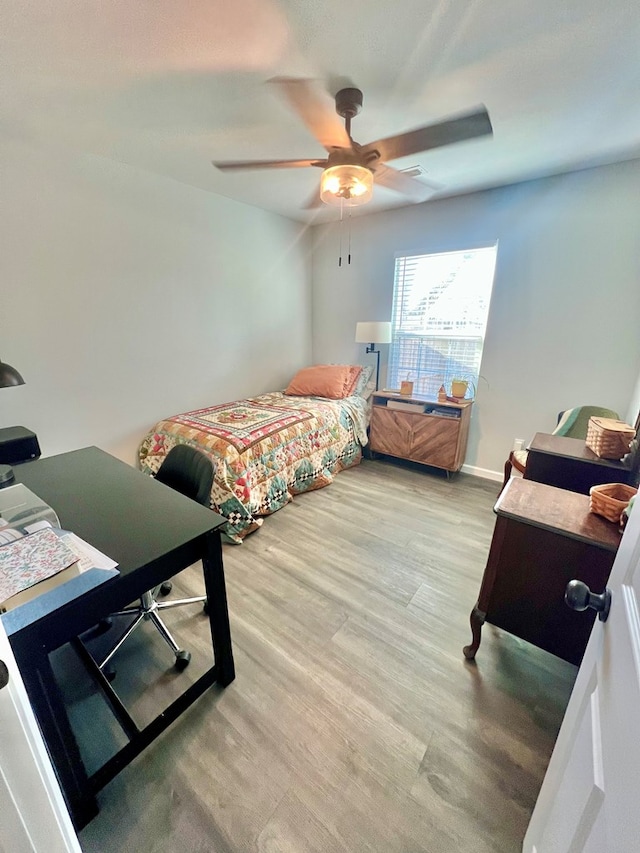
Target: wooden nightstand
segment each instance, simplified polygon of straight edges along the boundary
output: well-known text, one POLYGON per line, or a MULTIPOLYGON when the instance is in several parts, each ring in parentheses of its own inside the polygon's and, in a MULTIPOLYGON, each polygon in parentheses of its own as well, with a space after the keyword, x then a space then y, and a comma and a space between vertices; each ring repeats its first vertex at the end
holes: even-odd
POLYGON ((459 471, 464 461, 470 421, 472 401, 442 403, 414 396, 409 397, 385 392, 374 392, 372 400, 372 410, 370 430, 370 446, 372 452, 389 455, 443 469, 449 472, 459 471))
POLYGON ((580 579, 598 594, 605 588, 621 538, 618 526, 591 512, 589 497, 529 480, 513 478, 504 488, 494 508, 497 517, 491 546, 477 602, 471 614, 472 643, 463 649, 466 659, 474 658, 480 644, 482 624, 488 622, 576 665, 581 662, 595 618, 595 611, 577 612, 564 605, 565 588, 570 580, 580 579))

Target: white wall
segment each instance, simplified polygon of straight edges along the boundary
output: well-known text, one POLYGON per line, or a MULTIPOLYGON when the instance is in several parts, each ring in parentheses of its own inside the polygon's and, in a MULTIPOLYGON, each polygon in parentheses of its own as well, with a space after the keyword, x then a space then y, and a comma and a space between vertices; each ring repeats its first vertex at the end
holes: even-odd
POLYGON ((21 424, 37 432, 44 456, 94 443, 131 464, 143 434, 164 416, 284 386, 295 370, 310 362, 311 303, 308 236, 301 226, 281 217, 100 158, 40 150, 6 139, 0 141, 0 178, 2 206, 0 237, 0 358, 16 367, 26 379, 25 386, 0 390, 0 427, 21 424))
MULTIPOLYGON (((489 384, 480 381, 473 417, 466 463, 479 474, 500 473, 515 437, 529 440, 536 431, 552 431, 559 410, 582 404, 604 405, 627 417, 640 363, 640 160, 613 165, 352 219, 352 265, 338 268, 339 225, 335 223, 314 228, 313 285, 313 361, 336 360, 367 362, 364 347, 353 342, 357 320, 389 320, 391 311, 395 254, 427 253, 499 243, 497 268, 481 372, 489 384)), ((385 362, 388 347, 382 347, 385 362)))
POLYGON ((626 420, 628 424, 636 425, 637 421, 640 420, 640 373, 638 373, 638 377, 636 383, 626 415, 626 420))

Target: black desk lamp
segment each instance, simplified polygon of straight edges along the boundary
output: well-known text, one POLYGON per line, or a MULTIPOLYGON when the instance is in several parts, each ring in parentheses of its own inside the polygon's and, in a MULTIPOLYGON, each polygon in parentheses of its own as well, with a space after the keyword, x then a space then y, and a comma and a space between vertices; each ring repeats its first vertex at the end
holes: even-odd
POLYGON ((365 353, 375 353, 377 358, 376 369, 376 389, 378 391, 379 377, 380 350, 375 350, 375 344, 383 344, 391 343, 392 338, 390 322, 358 322, 356 326, 356 334, 355 341, 359 343, 368 343, 365 353))
POLYGON ((8 387, 21 385, 25 384, 24 380, 20 373, 15 368, 8 364, 4 363, 0 360, 0 387, 8 387))
MULTIPOLYGON (((15 368, 8 364, 0 361, 0 388, 16 386, 25 384, 22 376, 15 368)), ((4 485, 11 483, 14 479, 14 475, 13 470, 10 465, 0 464, 0 489, 4 485)))

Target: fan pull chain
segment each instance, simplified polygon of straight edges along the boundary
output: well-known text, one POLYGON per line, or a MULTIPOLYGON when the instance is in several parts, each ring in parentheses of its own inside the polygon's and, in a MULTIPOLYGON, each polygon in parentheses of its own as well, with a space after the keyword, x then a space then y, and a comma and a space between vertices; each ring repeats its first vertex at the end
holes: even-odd
POLYGON ((339 229, 340 233, 339 244, 339 262, 338 266, 341 267, 342 265, 342 251, 343 213, 343 197, 340 200, 340 224, 339 229))
POLYGON ((348 219, 348 264, 351 265, 351 209, 349 206, 348 219))

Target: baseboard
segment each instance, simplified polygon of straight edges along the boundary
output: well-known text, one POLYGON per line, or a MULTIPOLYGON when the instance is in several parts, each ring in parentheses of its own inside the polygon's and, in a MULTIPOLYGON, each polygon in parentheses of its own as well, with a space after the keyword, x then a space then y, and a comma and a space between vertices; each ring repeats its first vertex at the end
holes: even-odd
POLYGON ((475 476, 476 476, 493 481, 502 482, 504 477, 504 473, 465 464, 462 467, 462 472, 475 476))
MULTIPOLYGON (((495 471, 470 465, 462 464, 461 472, 496 482, 502 483, 504 476, 504 472, 495 471)), ((378 454, 383 459, 403 463, 410 467, 412 466, 417 470, 423 468, 428 471, 429 467, 420 463, 404 459, 401 457, 385 456, 384 454, 378 454)), ((363 453, 364 459, 370 459, 370 453, 363 453)), ((364 449, 367 450, 368 444, 364 449)))

